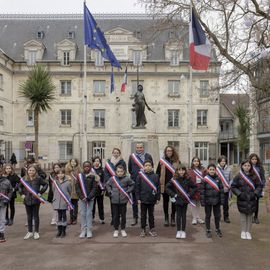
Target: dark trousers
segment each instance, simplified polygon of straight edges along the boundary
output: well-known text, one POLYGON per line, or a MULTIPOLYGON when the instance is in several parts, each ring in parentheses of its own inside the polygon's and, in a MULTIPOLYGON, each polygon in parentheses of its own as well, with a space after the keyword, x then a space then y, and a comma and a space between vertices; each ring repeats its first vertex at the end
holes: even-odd
POLYGON ((155 227, 154 218, 154 208, 155 204, 149 204, 141 203, 141 228, 144 229, 146 228, 147 214, 148 211, 148 220, 150 229, 154 228, 155 227))
POLYGON ((258 218, 259 208, 259 199, 261 198, 257 198, 256 205, 256 209, 254 215, 255 218, 258 218))
POLYGON ((60 226, 67 226, 67 217, 66 210, 57 210, 58 216, 58 220, 57 224, 60 226))
POLYGON ((224 198, 223 213, 223 218, 226 219, 224 218, 229 218, 229 192, 225 192, 227 193, 224 193, 224 198))
POLYGON ((78 210, 78 199, 71 199, 71 203, 73 204, 74 208, 74 210, 70 210, 70 221, 72 222, 77 220, 78 210))
POLYGON ((33 232, 33 227, 32 223, 34 219, 34 222, 35 232, 39 232, 39 212, 40 204, 36 204, 34 205, 30 205, 32 206, 25 205, 27 216, 28 228, 28 232, 33 232))
POLYGON ((126 218, 127 204, 112 204, 113 212, 113 223, 115 230, 118 230, 120 224, 121 223, 121 230, 124 230, 126 226, 126 218), (121 222, 120 221, 120 217, 121 218, 121 222))
POLYGON ((221 210, 220 204, 216 204, 218 205, 205 205, 205 219, 206 229, 209 230, 210 230, 210 222, 212 210, 213 209, 214 218, 215 222, 215 226, 217 230, 218 229, 220 228, 220 224, 221 210))
POLYGON ((12 220, 14 219, 15 213, 15 198, 12 198, 9 202, 8 206, 7 204, 6 213, 6 220, 8 220, 10 218, 12 220), (10 217, 9 214, 9 208, 10 210, 10 217))
POLYGON ((133 213, 133 218, 138 219, 138 202, 136 197, 136 193, 132 193, 132 197, 133 203, 132 207, 133 213))
POLYGON ((185 231, 186 227, 186 217, 187 209, 188 205, 186 204, 182 205, 176 205, 176 219, 177 227, 177 231, 185 231))
MULTIPOLYGON (((169 204, 170 198, 168 194, 164 193, 162 194, 163 198, 163 209, 165 217, 165 219, 168 219, 169 215, 169 204)), ((176 209, 175 208, 175 203, 171 203, 171 218, 175 218, 176 209)))
POLYGON ((100 196, 96 196, 94 200, 93 208, 93 212, 92 213, 93 219, 95 218, 96 202, 98 206, 99 219, 101 220, 104 220, 104 205, 103 201, 104 199, 104 195, 98 195, 100 196))

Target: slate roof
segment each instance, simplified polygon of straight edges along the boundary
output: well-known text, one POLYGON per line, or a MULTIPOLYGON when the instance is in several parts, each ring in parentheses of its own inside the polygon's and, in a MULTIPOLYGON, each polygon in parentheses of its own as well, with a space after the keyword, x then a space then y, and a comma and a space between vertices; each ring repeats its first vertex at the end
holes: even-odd
POLYGON ((247 108, 249 107, 249 96, 246 94, 220 94, 220 102, 224 104, 230 111, 230 112, 234 114, 237 106, 240 105, 241 105, 247 108))

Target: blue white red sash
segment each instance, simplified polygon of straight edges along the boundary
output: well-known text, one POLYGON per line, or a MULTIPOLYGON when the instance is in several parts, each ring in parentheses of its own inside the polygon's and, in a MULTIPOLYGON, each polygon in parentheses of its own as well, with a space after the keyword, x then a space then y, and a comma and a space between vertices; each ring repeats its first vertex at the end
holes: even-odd
POLYGON ((1 197, 9 201, 10 201, 10 198, 4 194, 0 192, 0 197, 1 197))
POLYGON ((52 183, 60 195, 67 204, 69 209, 70 210, 74 210, 74 207, 71 202, 69 198, 64 192, 61 187, 57 184, 56 180, 51 177, 51 174, 49 177, 52 183))
POLYGON ((20 181, 22 184, 26 189, 28 191, 37 199, 42 203, 45 204, 46 202, 46 200, 41 196, 39 196, 37 192, 22 178, 20 178, 20 181))
POLYGON ((204 177, 204 181, 207 183, 213 188, 217 191, 219 192, 220 190, 216 182, 211 176, 207 175, 204 177))
POLYGON ((131 157, 136 164, 140 169, 143 169, 143 163, 141 159, 134 153, 133 154, 132 152, 131 157))
POLYGON ((133 202, 131 198, 127 193, 122 187, 117 179, 116 175, 115 177, 114 175, 112 178, 116 186, 119 190, 120 192, 124 194, 127 198, 131 205, 133 204, 133 202))
POLYGON ((241 169, 240 171, 240 175, 242 178, 243 179, 244 179, 247 184, 254 190, 256 189, 251 179, 245 174, 244 173, 241 169))
POLYGON ((106 169, 108 170, 111 176, 115 176, 116 174, 114 170, 108 161, 107 161, 105 165, 106 169))
POLYGON ((180 192, 187 201, 190 204, 195 207, 197 206, 191 201, 191 200, 188 194, 184 189, 176 180, 173 179, 171 180, 176 189, 180 192))
POLYGON ((253 166, 253 169, 258 178, 260 182, 261 184, 262 182, 262 181, 259 171, 256 167, 257 166, 253 166))
POLYGON ((80 174, 79 172, 78 179, 83 195, 86 200, 87 198, 87 194, 84 182, 84 177, 81 172, 80 174))
POLYGON ((204 179, 203 176, 202 172, 195 168, 196 169, 192 169, 193 171, 196 175, 196 176, 202 180, 204 179))
MULTIPOLYGON (((101 190, 105 190, 105 188, 102 183, 101 180, 100 178, 98 184, 101 190)), ((93 174, 98 175, 93 167, 91 170, 93 174)))
POLYGON ((162 158, 160 160, 161 165, 162 163, 173 175, 175 172, 175 170, 171 163, 169 163, 166 159, 162 158))
POLYGON ((155 191, 156 194, 157 192, 157 188, 152 182, 149 178, 144 172, 145 171, 140 170, 142 171, 139 171, 139 174, 142 178, 150 187, 151 188, 155 191))
POLYGON ((227 188, 228 189, 230 189, 230 185, 227 180, 221 168, 217 167, 216 170, 217 174, 221 180, 223 184, 223 186, 227 188))

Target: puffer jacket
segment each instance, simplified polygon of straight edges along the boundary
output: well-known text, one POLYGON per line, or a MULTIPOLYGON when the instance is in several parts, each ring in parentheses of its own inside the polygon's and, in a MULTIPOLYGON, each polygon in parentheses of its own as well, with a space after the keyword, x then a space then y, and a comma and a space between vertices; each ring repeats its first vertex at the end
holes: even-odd
MULTIPOLYGON (((98 182, 96 180, 96 176, 91 173, 87 175, 83 173, 81 173, 81 174, 86 192, 87 197, 87 201, 90 201, 94 199, 97 194, 97 186, 98 182)), ((85 198, 84 194, 83 194, 79 180, 77 180, 75 186, 76 188, 76 192, 80 200, 84 200, 85 198)), ((78 177, 79 179, 79 174, 78 177)))
POLYGON ((152 171, 148 173, 145 172, 145 174, 157 189, 157 192, 154 191, 153 188, 150 187, 142 177, 143 176, 138 175, 137 177, 135 186, 136 198, 145 204, 155 204, 157 200, 158 202, 160 199, 160 187, 159 176, 152 171))
MULTIPOLYGON (((106 188, 109 196, 110 196, 112 205, 113 204, 125 204, 128 202, 128 198, 118 189, 113 180, 112 177, 111 177, 106 184, 106 188)), ((117 177, 117 179, 119 182, 121 186, 125 191, 125 192, 129 194, 130 193, 134 190, 135 184, 133 180, 126 176, 122 177, 117 177)))
MULTIPOLYGON (((52 185, 53 195, 53 199, 52 201, 54 210, 66 210, 68 209, 68 205, 66 202, 55 187, 56 186, 52 185)), ((70 201, 71 191, 71 187, 70 180, 69 182, 66 178, 61 184, 60 181, 56 180, 56 182, 63 192, 68 198, 70 201)))
MULTIPOLYGON (((0 176, 0 193, 4 194, 6 196, 10 199, 12 198, 13 190, 13 189, 10 182, 6 177, 0 176)), ((0 207, 3 207, 7 205, 9 201, 5 198, 1 196, 0 197, 0 207)))
POLYGON ((205 181, 202 182, 200 192, 200 198, 201 204, 202 206, 209 205, 215 205, 219 204, 224 205, 224 198, 225 200, 224 194, 224 190, 222 182, 217 175, 213 175, 215 176, 210 176, 215 182, 218 186, 219 187, 219 191, 215 190, 212 186, 205 181))
MULTIPOLYGON (((188 202, 183 195, 175 186, 172 181, 170 181, 166 184, 165 191, 170 197, 177 199, 176 200, 176 205, 178 205, 182 206, 188 204, 188 202), (175 196, 176 194, 176 198, 175 196)), ((182 187, 184 189, 191 199, 196 192, 197 191, 197 187, 195 183, 188 177, 186 178, 180 177, 176 179, 175 179, 182 187)))
POLYGON ((231 187, 232 191, 237 197, 237 205, 239 212, 246 214, 251 214, 255 212, 257 207, 257 200, 260 196, 262 191, 262 186, 260 182, 254 174, 246 174, 250 179, 253 183, 255 187, 254 191, 241 176, 239 172, 234 178, 231 187))

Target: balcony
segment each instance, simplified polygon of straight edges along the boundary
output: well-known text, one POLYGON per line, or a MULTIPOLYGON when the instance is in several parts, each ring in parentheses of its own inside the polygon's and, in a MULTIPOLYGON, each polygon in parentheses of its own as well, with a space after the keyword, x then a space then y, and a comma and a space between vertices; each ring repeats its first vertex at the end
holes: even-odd
POLYGON ((220 131, 219 136, 219 140, 222 141, 232 141, 236 139, 237 137, 237 129, 228 129, 230 130, 226 130, 220 131))

